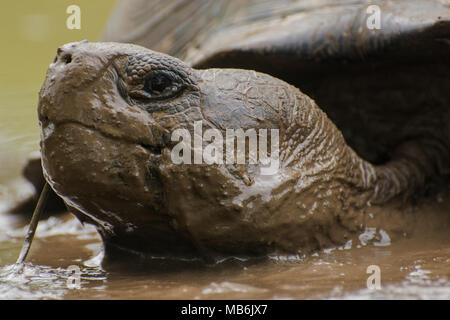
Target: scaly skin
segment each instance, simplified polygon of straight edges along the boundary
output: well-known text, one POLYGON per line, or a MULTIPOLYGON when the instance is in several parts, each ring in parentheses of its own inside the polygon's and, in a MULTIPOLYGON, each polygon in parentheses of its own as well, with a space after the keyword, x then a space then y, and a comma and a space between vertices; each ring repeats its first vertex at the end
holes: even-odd
POLYGON ((126 251, 145 256, 166 255, 188 258, 204 255, 215 257, 222 255, 255 255, 284 252, 302 252, 342 243, 353 237, 363 226, 365 219, 364 208, 373 204, 380 206, 393 201, 414 189, 425 176, 436 174, 429 159, 421 164, 428 169, 417 174, 415 168, 416 164, 403 153, 393 162, 377 167, 363 160, 346 144, 342 134, 311 99, 289 84, 265 74, 247 70, 229 69, 193 70, 177 59, 138 46, 112 43, 72 43, 61 47, 55 60, 50 66, 40 96, 38 111, 42 134, 42 157, 45 177, 55 191, 81 220, 94 224, 102 236, 108 252, 126 251), (216 128, 225 135, 225 129, 280 129, 280 168, 273 176, 262 176, 257 165, 176 165, 171 161, 170 152, 175 143, 169 138, 174 129, 187 128, 192 134, 194 121, 202 120, 204 128, 216 128), (149 80, 153 89, 149 90, 149 80))

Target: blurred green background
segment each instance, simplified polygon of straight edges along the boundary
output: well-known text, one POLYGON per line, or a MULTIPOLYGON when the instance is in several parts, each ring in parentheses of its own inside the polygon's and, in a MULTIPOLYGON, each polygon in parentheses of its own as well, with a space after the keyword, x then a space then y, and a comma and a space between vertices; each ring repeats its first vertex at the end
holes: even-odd
POLYGON ((36 113, 36 109, 39 89, 44 79, 47 67, 53 59, 59 46, 65 43, 87 39, 91 41, 98 41, 108 18, 112 11, 116 1, 94 0, 80 0, 76 1, 56 0, 40 0, 36 1, 24 0, 9 1, 4 0, 0 2, 0 41, 1 45, 0 56, 1 65, 0 72, 0 196, 8 182, 20 175, 21 168, 28 154, 33 151, 39 150, 39 131, 36 113), (67 29, 66 22, 70 15, 66 11, 70 5, 76 5, 80 7, 81 15, 81 29, 67 29))

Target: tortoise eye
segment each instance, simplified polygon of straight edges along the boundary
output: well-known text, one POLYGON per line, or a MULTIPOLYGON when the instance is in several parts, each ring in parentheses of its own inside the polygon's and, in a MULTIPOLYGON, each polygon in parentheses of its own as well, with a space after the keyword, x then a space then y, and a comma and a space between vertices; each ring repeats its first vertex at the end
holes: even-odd
POLYGON ((159 74, 161 75, 156 75, 148 77, 145 81, 143 89, 152 96, 160 94, 170 87, 172 85, 172 81, 166 76, 163 74, 159 74))
POLYGON ((163 72, 157 72, 149 75, 144 79, 141 89, 136 89, 131 91, 130 94, 133 98, 146 101, 149 100, 165 100, 173 98, 179 95, 182 89, 182 86, 179 82, 177 78, 163 72))

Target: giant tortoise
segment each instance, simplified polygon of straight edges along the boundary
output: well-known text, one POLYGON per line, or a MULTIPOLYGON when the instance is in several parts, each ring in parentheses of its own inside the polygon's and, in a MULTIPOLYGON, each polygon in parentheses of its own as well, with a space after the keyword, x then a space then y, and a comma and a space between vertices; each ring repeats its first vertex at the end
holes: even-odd
MULTIPOLYGON (((38 112, 41 129, 42 163, 46 180, 79 219, 97 226, 109 254, 130 253, 142 257, 169 256, 184 258, 301 253, 345 243, 356 238, 368 225, 389 230, 391 237, 410 232, 411 220, 432 219, 420 211, 421 206, 438 205, 442 214, 438 224, 448 229, 450 149, 449 66, 450 9, 447 2, 438 0, 356 1, 321 0, 317 1, 151 1, 119 1, 104 35, 104 43, 77 42, 60 46, 40 92, 38 112), (255 130, 258 134, 277 131, 278 141, 269 139, 268 151, 278 143, 279 166, 268 174, 263 172, 263 162, 254 163, 243 149, 246 162, 175 163, 171 153, 181 140, 173 138, 174 132, 189 132, 195 140, 199 122, 203 130, 212 129, 214 137, 204 138, 202 147, 215 142, 230 129, 255 130)), ((190 143, 181 156, 198 152, 190 143)))

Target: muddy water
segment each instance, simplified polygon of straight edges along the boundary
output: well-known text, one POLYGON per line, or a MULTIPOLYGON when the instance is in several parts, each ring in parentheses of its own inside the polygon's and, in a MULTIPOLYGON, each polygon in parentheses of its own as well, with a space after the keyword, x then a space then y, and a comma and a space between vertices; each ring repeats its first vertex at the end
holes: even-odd
POLYGON ((0 270, 0 298, 60 299, 255 299, 316 299, 327 298, 350 299, 450 299, 450 237, 445 233, 405 238, 390 244, 385 242, 382 246, 355 244, 319 252, 308 257, 284 256, 258 260, 246 260, 230 259, 213 266, 200 266, 193 264, 170 261, 157 261, 154 266, 107 265, 102 267, 99 263, 102 255, 102 245, 94 230, 82 226, 74 219, 68 215, 41 221, 28 263, 22 269, 16 270, 10 265, 17 257, 25 231, 20 222, 10 217, 2 220, 2 239, 0 243, 0 258, 4 266, 0 270), (381 290, 367 289, 367 267, 371 265, 378 265, 381 271, 381 290), (79 267, 81 280, 79 289, 70 289, 75 283, 69 270, 72 265, 79 267))
POLYGON ((38 150, 39 133, 36 118, 37 93, 44 77, 45 71, 55 52, 55 48, 62 43, 84 39, 96 40, 113 4, 108 1, 78 1, 82 10, 82 30, 66 30, 65 25, 67 1, 41 1, 24 4, 16 3, 0 4, 1 40, 9 45, 2 47, 2 69, 0 73, 0 299, 244 299, 248 298, 283 299, 357 298, 361 299, 398 298, 450 299, 450 234, 446 230, 407 235, 391 243, 388 233, 376 244, 365 244, 372 233, 370 229, 359 237, 360 241, 337 248, 325 250, 307 257, 292 256, 272 257, 260 260, 229 259, 215 265, 203 266, 193 263, 170 261, 156 261, 153 266, 101 265, 102 247, 100 239, 92 228, 84 227, 70 215, 53 217, 41 222, 27 264, 19 269, 13 266, 21 247, 27 220, 3 213, 11 204, 33 192, 20 178, 21 167, 30 152, 38 150), (377 265, 381 272, 381 290, 367 289, 367 267, 377 265), (78 288, 72 289, 77 284, 70 266, 78 268, 81 281, 78 288))

